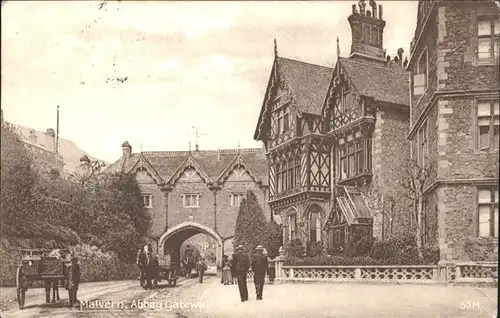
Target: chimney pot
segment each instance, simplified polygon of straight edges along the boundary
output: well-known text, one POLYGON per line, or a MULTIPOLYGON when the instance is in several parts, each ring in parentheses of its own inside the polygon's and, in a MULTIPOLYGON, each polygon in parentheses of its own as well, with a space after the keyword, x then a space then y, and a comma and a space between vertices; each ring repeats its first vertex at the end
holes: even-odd
POLYGON ((123 157, 127 158, 130 157, 132 150, 132 146, 127 142, 129 141, 124 141, 122 145, 122 151, 123 157))

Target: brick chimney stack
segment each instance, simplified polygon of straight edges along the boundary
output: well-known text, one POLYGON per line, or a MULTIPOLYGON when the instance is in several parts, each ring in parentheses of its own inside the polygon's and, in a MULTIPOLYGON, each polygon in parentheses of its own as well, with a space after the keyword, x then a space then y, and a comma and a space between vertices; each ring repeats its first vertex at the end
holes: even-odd
POLYGON ((124 141, 122 145, 122 151, 123 157, 128 159, 132 153, 132 146, 127 142, 129 141, 124 141))
POLYGON ((351 27, 352 37, 352 41, 351 52, 349 58, 358 58, 366 60, 366 59, 374 61, 384 62, 383 33, 386 23, 383 19, 381 4, 377 7, 375 0, 370 0, 369 3, 371 10, 366 10, 366 5, 365 0, 360 0, 358 4, 359 12, 356 5, 352 5, 352 14, 347 18, 351 27))

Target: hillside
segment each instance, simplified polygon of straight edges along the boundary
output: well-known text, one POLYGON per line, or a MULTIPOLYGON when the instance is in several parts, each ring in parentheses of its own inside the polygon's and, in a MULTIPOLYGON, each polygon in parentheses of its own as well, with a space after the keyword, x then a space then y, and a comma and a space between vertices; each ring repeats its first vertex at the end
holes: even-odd
MULTIPOLYGON (((64 167, 65 172, 72 173, 78 167, 80 163, 80 159, 83 155, 87 155, 91 160, 97 160, 97 159, 78 147, 75 143, 69 140, 63 138, 59 138, 59 152, 63 159, 65 164, 64 167)), ((45 132, 40 131, 14 124, 10 124, 15 127, 22 137, 46 148, 52 150, 54 149, 54 143, 52 137, 45 132)))

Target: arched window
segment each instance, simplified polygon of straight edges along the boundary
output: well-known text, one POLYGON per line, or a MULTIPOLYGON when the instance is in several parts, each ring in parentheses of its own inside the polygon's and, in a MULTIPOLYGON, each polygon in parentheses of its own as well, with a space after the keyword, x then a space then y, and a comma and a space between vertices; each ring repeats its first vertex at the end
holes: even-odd
POLYGON ((310 213, 309 226, 310 235, 309 239, 311 242, 316 241, 320 241, 321 239, 321 219, 319 211, 315 211, 310 213))
POLYGON ((297 223, 296 214, 294 213, 292 214, 290 214, 289 217, 288 228, 289 240, 292 240, 296 238, 297 234, 297 223))

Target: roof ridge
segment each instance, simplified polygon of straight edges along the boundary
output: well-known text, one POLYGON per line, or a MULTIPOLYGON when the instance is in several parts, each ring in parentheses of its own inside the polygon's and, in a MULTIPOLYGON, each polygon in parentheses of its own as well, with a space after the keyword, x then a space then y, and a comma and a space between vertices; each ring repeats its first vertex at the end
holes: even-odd
POLYGON ((394 73, 409 73, 409 72, 405 70, 397 71, 389 67, 385 66, 381 66, 369 63, 365 63, 358 61, 353 60, 348 58, 339 58, 341 61, 344 60, 349 62, 367 66, 374 67, 390 71, 394 73))
POLYGON ((186 155, 190 153, 194 154, 199 153, 210 153, 214 154, 221 153, 235 153, 233 154, 242 153, 246 153, 262 151, 262 149, 260 148, 244 148, 240 149, 227 149, 209 150, 187 151, 183 150, 175 151, 143 151, 139 153, 134 153, 139 155, 144 154, 144 155, 165 154, 186 154, 186 155))
POLYGON ((333 68, 326 66, 317 64, 309 63, 311 62, 306 62, 289 58, 283 57, 278 57, 278 59, 283 59, 287 60, 304 64, 306 64, 319 67, 325 68, 333 70, 333 68))

